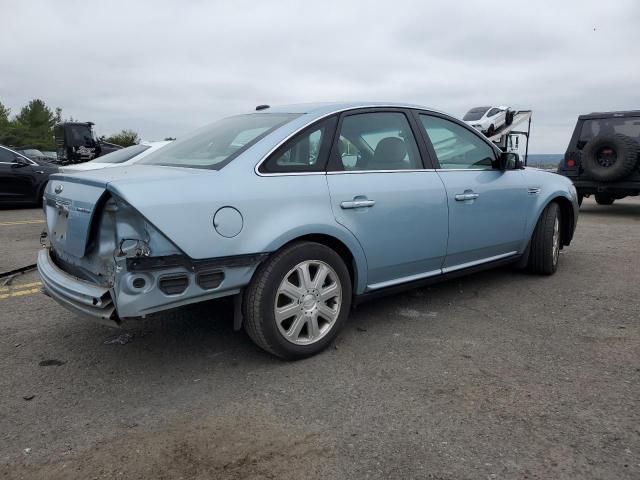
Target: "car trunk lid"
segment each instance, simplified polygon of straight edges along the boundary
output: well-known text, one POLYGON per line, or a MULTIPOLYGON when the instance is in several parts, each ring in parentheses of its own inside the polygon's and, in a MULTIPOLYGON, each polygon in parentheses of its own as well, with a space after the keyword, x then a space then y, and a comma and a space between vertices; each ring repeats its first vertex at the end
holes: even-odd
POLYGON ((130 182, 150 184, 158 180, 174 179, 178 177, 198 174, 198 170, 178 168, 177 167, 135 166, 113 168, 84 172, 80 174, 59 173, 51 176, 45 191, 45 210, 48 234, 52 247, 58 252, 67 254, 80 259, 86 254, 92 222, 101 204, 108 196, 107 192, 109 184, 116 181, 122 185, 130 182))

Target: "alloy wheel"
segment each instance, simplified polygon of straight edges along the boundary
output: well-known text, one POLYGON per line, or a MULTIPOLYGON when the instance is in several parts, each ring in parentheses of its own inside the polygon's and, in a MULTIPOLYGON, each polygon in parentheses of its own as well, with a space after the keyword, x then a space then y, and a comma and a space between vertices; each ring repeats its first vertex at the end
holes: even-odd
POLYGON ((334 269, 326 263, 318 260, 307 260, 298 264, 287 273, 277 289, 274 310, 274 316, 280 333, 290 342, 297 345, 308 345, 316 342, 329 333, 339 316, 342 303, 342 287, 338 276, 334 269))

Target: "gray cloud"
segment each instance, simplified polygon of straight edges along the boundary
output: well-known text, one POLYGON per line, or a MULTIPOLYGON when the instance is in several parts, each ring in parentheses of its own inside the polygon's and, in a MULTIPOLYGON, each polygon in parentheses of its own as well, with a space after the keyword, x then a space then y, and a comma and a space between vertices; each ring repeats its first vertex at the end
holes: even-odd
POLYGON ((64 115, 95 122, 101 134, 132 127, 148 140, 177 135, 224 115, 244 111, 262 102, 271 104, 348 99, 408 101, 444 110, 460 117, 471 106, 482 104, 506 104, 535 110, 531 146, 533 152, 562 152, 566 146, 577 115, 588 111, 640 108, 638 45, 640 41, 640 5, 636 0, 539 2, 490 0, 442 3, 401 0, 392 2, 352 1, 301 2, 297 1, 120 1, 100 2, 72 1, 0 0, 3 22, 0 37, 0 100, 15 111, 33 97, 40 97, 50 105, 63 107, 64 115))

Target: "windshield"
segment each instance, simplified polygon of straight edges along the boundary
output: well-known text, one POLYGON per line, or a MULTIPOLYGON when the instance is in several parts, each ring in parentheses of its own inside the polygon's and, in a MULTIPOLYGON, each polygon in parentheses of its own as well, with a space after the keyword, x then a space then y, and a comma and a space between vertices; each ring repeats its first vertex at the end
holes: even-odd
POLYGON ((125 162, 133 158, 151 147, 148 145, 137 144, 139 145, 134 145, 121 149, 117 150, 113 152, 92 160, 92 162, 99 163, 111 163, 116 164, 125 162))
POLYGON ((299 116, 296 114, 256 113, 225 118, 194 132, 147 156, 139 163, 146 164, 199 168, 220 169, 245 150, 272 131, 299 116))
POLYGON ((601 135, 621 134, 632 138, 640 142, 640 117, 627 117, 625 118, 615 118, 593 119, 585 120, 582 126, 580 137, 580 142, 584 144, 596 136, 601 135))
POLYGON ((464 121, 469 121, 478 120, 482 118, 485 113, 490 107, 477 107, 472 109, 468 111, 463 118, 464 121))

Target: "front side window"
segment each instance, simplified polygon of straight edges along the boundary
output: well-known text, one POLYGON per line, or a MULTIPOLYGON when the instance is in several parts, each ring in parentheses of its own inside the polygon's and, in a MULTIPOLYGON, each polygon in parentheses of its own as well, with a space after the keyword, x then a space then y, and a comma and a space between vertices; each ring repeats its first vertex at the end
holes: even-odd
POLYGON ((145 164, 193 168, 220 169, 262 138, 276 129, 298 117, 298 114, 281 113, 256 113, 225 118, 196 131, 150 154, 138 163, 145 164))
POLYGON ((399 112, 378 112, 350 115, 343 119, 338 140, 338 158, 336 164, 337 169, 347 171, 382 170, 397 170, 418 169, 422 168, 422 162, 415 139, 406 116, 399 112))
POLYGON ((487 113, 487 117, 492 117, 499 113, 500 111, 500 110, 496 108, 493 108, 487 113))
POLYGON ((484 141, 474 133, 451 121, 442 118, 421 114, 420 119, 434 148, 441 169, 491 169, 495 160, 495 151, 484 141))
POLYGON ((15 160, 15 154, 10 151, 3 148, 0 148, 0 162, 3 163, 13 163, 15 160))
POLYGON ((324 171, 325 165, 326 154, 325 150, 328 150, 327 138, 332 132, 335 126, 336 120, 334 116, 308 129, 295 137, 278 150, 265 162, 260 167, 261 173, 311 172, 324 171))

